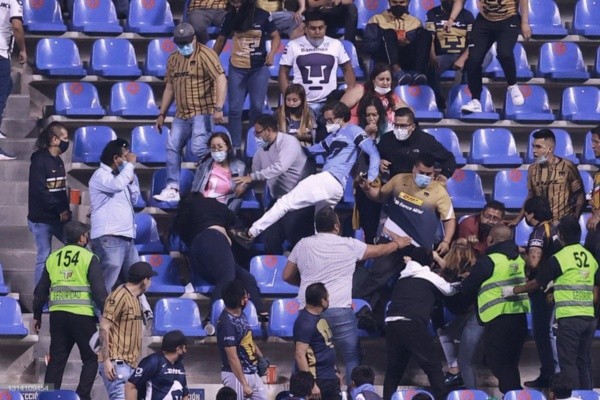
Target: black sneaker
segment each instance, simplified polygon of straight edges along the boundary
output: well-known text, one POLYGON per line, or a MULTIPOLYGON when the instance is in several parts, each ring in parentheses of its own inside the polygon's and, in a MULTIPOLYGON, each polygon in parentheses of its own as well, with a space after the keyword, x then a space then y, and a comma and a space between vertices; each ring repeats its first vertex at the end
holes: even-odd
POLYGON ((550 383, 549 379, 539 377, 532 381, 528 381, 524 382, 524 386, 531 388, 548 388, 550 387, 550 383))
POLYGON ((241 229, 233 228, 229 230, 230 237, 237 243, 241 246, 246 249, 250 249, 255 238, 251 236, 246 229, 241 229))
POLYGON ((413 73, 412 77, 413 77, 412 85, 427 85, 427 78, 424 74, 418 73, 413 73))
POLYGON ((394 79, 398 81, 397 85, 399 86, 404 85, 408 85, 410 84, 412 80, 412 76, 409 74, 403 71, 396 71, 394 74, 394 79))
POLYGON ((447 372, 444 377, 444 384, 447 386, 462 386, 464 383, 461 375, 460 372, 456 374, 453 374, 449 372, 447 372))

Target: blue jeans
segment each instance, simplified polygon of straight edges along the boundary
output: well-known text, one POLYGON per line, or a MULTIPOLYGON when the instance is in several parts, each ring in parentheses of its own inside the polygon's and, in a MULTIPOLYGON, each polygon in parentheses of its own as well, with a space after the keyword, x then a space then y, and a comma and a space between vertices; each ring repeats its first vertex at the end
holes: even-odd
POLYGON ((109 381, 104 372, 104 362, 99 362, 99 372, 105 386, 110 400, 125 400, 125 384, 133 373, 136 370, 123 361, 113 361, 113 365, 115 366, 115 373, 117 376, 114 381, 109 381))
POLYGON ((262 114, 267 93, 269 78, 270 74, 267 66, 263 66, 256 68, 237 68, 230 64, 228 80, 229 128, 232 141, 233 147, 241 147, 242 139, 242 112, 246 94, 249 94, 250 105, 249 118, 249 126, 252 127, 256 118, 262 114))
POLYGON ((0 124, 2 120, 2 115, 6 105, 7 100, 11 92, 13 87, 13 83, 11 77, 11 63, 9 59, 0 56, 0 124))
POLYGON ((361 363, 361 351, 360 347, 357 320, 351 308, 329 308, 322 313, 330 328, 332 333, 332 339, 335 349, 341 353, 345 364, 345 376, 347 385, 351 385, 351 371, 361 363))
POLYGON ((464 386, 468 389, 477 389, 475 371, 473 366, 474 362, 475 354, 484 332, 484 327, 480 325, 477 316, 477 311, 474 310, 469 313, 469 316, 464 326, 460 337, 460 341, 458 359, 458 365, 464 382, 464 386))
POLYGON ((558 358, 556 344, 556 338, 553 332, 552 327, 554 320, 554 308, 552 304, 548 304, 545 293, 541 289, 529 294, 531 307, 533 335, 541 365, 539 377, 545 380, 550 380, 555 373, 558 372, 558 358))
POLYGON ((214 126, 211 115, 201 114, 188 119, 173 118, 171 130, 167 139, 166 150, 167 148, 167 161, 166 165, 167 173, 167 187, 179 189, 179 180, 182 159, 181 152, 189 138, 190 141, 191 151, 194 156, 201 158, 208 153, 208 141, 214 126))
POLYGON ((41 223, 35 223, 28 220, 28 226, 34 237, 37 252, 34 276, 36 286, 40 278, 45 267, 45 263, 47 258, 51 252, 52 248, 52 237, 54 236, 63 243, 65 243, 65 239, 63 231, 64 223, 55 223, 51 224, 41 223))
POLYGON ((102 265, 104 279, 107 292, 110 293, 121 275, 122 281, 127 281, 129 269, 132 264, 140 260, 138 252, 134 244, 134 240, 117 236, 105 235, 91 240, 93 252, 98 256, 102 265))

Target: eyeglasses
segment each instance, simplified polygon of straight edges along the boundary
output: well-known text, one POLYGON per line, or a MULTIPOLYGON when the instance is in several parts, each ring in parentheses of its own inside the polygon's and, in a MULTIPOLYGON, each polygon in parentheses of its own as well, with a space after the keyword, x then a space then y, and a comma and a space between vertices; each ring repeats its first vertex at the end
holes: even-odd
POLYGON ((413 125, 413 123, 407 124, 397 124, 395 123, 393 124, 394 128, 407 128, 413 125))
POLYGON ((257 137, 263 133, 266 129, 267 128, 260 130, 261 131, 255 130, 254 135, 257 137))
POLYGON ((484 213, 482 216, 486 219, 492 222, 500 222, 502 218, 494 215, 492 215, 488 213, 484 213))

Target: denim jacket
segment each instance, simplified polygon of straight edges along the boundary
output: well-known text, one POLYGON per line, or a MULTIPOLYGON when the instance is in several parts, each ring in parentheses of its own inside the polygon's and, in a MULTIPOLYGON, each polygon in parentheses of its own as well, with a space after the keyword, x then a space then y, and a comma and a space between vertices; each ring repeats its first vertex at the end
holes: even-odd
MULTIPOLYGON (((210 155, 203 160, 202 160, 196 171, 192 185, 191 192, 202 192, 203 188, 205 188, 208 182, 214 161, 210 155)), ((232 177, 245 176, 248 168, 244 162, 236 158, 229 159, 229 167, 231 171, 232 177)), ((228 207, 236 213, 241 205, 242 199, 234 196, 233 192, 236 186, 233 181, 230 182, 231 188, 231 194, 228 196, 227 201, 228 207)))

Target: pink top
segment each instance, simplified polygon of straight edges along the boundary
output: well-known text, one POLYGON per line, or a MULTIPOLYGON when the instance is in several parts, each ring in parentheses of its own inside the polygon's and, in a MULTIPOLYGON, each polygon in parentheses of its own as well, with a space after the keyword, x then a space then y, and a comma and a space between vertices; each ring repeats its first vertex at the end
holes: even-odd
MULTIPOLYGON (((358 125, 359 120, 358 119, 357 111, 358 107, 358 103, 353 107, 351 109, 351 117, 349 122, 353 124, 358 125)), ((386 110, 389 104, 388 99, 385 95, 381 95, 377 93, 374 93, 375 96, 379 98, 382 102, 386 110)), ((387 112, 388 121, 392 123, 394 122, 394 109, 392 109, 387 112)), ((396 93, 393 93, 392 96, 396 105, 401 101, 399 97, 396 93)))
POLYGON ((203 191, 203 195, 208 198, 215 198, 220 202, 226 204, 232 192, 231 175, 231 170, 227 167, 223 167, 214 161, 207 184, 203 191))

